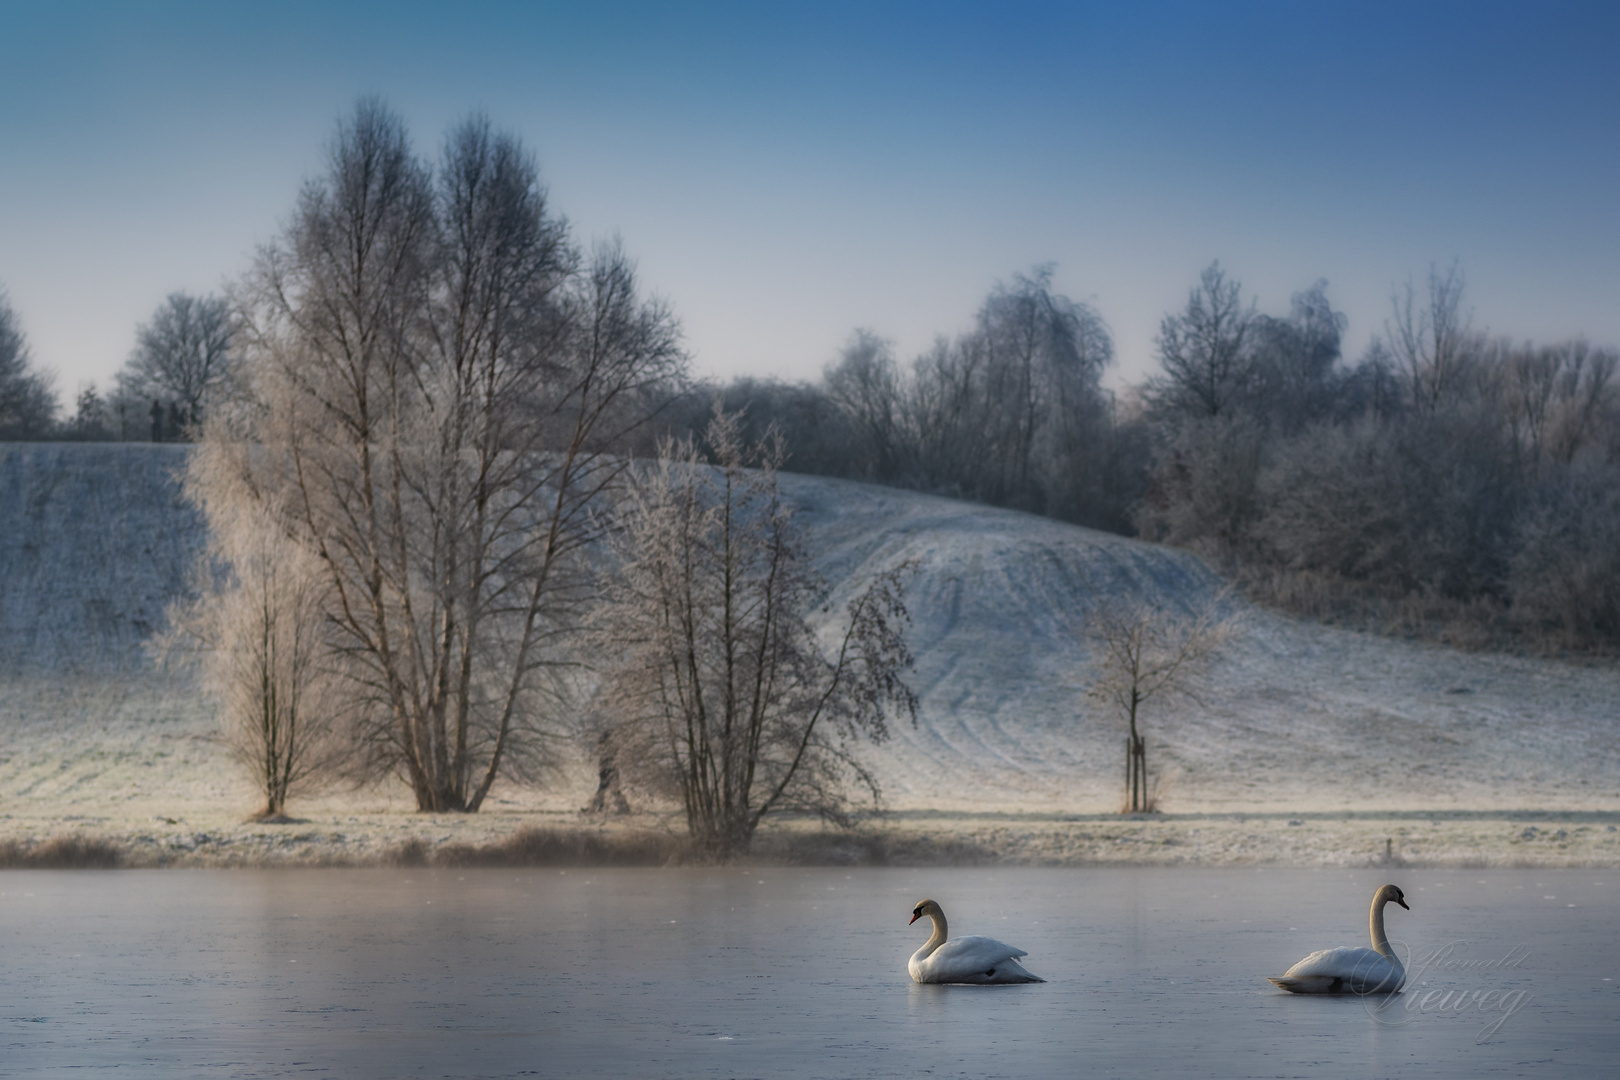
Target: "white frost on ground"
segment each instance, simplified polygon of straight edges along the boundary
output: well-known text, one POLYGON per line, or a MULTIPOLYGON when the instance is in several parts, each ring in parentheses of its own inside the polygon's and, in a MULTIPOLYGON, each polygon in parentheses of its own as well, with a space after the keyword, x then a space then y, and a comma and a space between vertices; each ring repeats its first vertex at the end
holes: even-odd
MULTIPOLYGON (((783 485, 819 544, 818 566, 834 587, 835 609, 873 574, 910 559, 909 602, 922 716, 867 753, 896 815, 884 826, 896 838, 958 844, 960 858, 1026 862, 1232 862, 1359 863, 1393 857, 1429 863, 1620 863, 1620 669, 1475 653, 1303 623, 1250 609, 1202 705, 1180 704, 1146 714, 1150 764, 1168 777, 1161 817, 1136 821, 1115 816, 1123 752, 1121 722, 1086 697, 1086 657, 1078 630, 1097 597, 1137 591, 1167 605, 1192 608, 1220 590, 1220 581, 1192 555, 1025 515, 865 485, 787 475, 783 485)), ((525 825, 572 825, 595 784, 594 764, 582 755, 544 792, 498 786, 486 812, 472 816, 415 815, 401 786, 304 800, 292 808, 304 825, 247 824, 256 799, 218 740, 213 705, 188 684, 156 672, 140 645, 204 544, 196 516, 180 502, 173 476, 181 447, 8 445, 0 450, 0 679, 0 839, 30 842, 72 831, 115 839, 143 863, 370 862, 407 840, 487 844, 525 825)))
MULTIPOLYGON (((1205 702, 1150 703, 1144 722, 1151 765, 1169 775, 1164 808, 1179 811, 1520 808, 1620 810, 1620 669, 1470 652, 1311 624, 1243 607, 1243 630, 1220 664, 1205 702)), ((892 741, 872 755, 891 805, 900 809, 1099 811, 1116 806, 1124 753, 1122 721, 1085 695, 1089 671, 1080 629, 1096 598, 1134 591, 1169 607, 1194 608, 1216 593, 1221 583, 1201 562, 1184 552, 1006 511, 861 485, 794 476, 785 487, 828 548, 821 563, 841 590, 907 558, 918 563, 909 587, 923 716, 917 728, 897 724, 892 741)))

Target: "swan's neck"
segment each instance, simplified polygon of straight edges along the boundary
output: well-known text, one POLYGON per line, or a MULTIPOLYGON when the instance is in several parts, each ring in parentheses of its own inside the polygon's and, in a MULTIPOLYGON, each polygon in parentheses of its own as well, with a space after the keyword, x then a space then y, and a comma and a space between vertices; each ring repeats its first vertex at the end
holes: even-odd
POLYGON ((948 937, 946 920, 942 913, 931 913, 930 918, 933 925, 933 933, 917 954, 919 958, 928 956, 946 942, 948 937))
POLYGON ((1375 950, 1393 961, 1397 959, 1387 939, 1384 922, 1384 907, 1388 900, 1381 898, 1373 903, 1370 913, 1370 931, 1372 943, 1375 950))

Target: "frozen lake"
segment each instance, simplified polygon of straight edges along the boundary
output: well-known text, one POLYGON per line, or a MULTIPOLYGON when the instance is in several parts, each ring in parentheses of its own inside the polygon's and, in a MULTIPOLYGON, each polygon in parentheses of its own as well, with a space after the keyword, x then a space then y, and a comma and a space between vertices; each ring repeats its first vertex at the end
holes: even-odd
POLYGON ((499 870, 0 872, 0 1075, 31 1076, 296 1077, 509 1076, 1030 1077, 1092 1075, 1455 1077, 1612 1075, 1620 1050, 1620 874, 1613 871, 972 870, 499 870), (1289 997, 1264 981, 1315 948, 1366 943, 1366 903, 1386 879, 1404 887, 1413 911, 1389 910, 1390 935, 1427 966, 1381 1011, 1362 999, 1289 997), (1028 949, 1027 966, 1050 983, 1007 987, 917 987, 905 977, 905 958, 927 938, 927 925, 906 926, 912 904, 927 896, 943 903, 954 934, 986 933, 1028 949))

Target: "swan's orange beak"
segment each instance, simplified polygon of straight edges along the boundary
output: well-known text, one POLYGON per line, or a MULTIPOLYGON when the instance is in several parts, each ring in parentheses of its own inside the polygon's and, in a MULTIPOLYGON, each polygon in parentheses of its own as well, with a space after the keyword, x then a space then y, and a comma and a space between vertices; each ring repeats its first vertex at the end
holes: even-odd
POLYGON ((1410 911, 1411 910, 1408 905, 1403 898, 1396 898, 1395 902, 1399 904, 1402 908, 1410 911))
POLYGON ((915 913, 910 920, 908 920, 908 926, 918 920, 917 919, 921 917, 921 913, 915 913))

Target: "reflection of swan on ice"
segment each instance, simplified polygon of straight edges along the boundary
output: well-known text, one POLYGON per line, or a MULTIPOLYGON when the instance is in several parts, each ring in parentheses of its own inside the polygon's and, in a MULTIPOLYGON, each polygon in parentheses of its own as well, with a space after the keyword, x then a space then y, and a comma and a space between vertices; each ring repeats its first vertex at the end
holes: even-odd
POLYGON ((1024 970, 1018 961, 1026 952, 991 938, 974 935, 947 940, 947 922, 941 907, 934 900, 923 900, 915 907, 911 922, 928 915, 933 923, 933 935, 910 959, 907 970, 916 983, 962 983, 985 984, 1028 983, 1046 981, 1024 970))
POLYGON ((1401 888, 1387 883, 1374 893, 1369 920, 1373 948, 1344 947, 1314 952, 1291 967, 1283 976, 1268 978, 1273 984, 1294 993, 1308 994, 1357 993, 1391 993, 1399 990, 1404 982, 1405 969, 1390 947, 1384 928, 1383 911, 1385 904, 1392 901, 1410 911, 1401 888))

